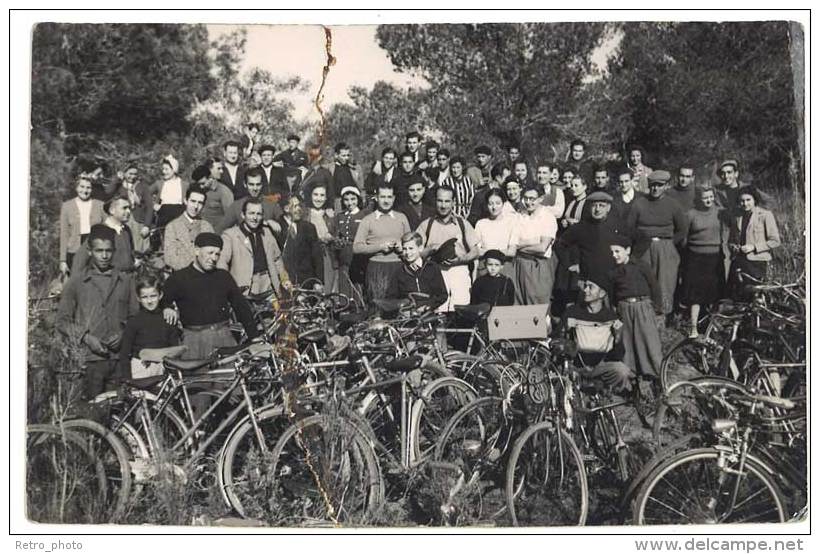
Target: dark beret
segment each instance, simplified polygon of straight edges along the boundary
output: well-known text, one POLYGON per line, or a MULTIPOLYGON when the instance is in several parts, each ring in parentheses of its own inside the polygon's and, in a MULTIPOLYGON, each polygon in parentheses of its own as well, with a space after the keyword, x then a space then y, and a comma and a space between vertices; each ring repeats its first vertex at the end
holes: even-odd
POLYGON ((506 261, 506 256, 500 251, 496 249, 492 249, 485 252, 481 259, 485 260, 492 259, 497 260, 503 263, 506 261))
POLYGON ((620 246, 625 248, 632 246, 632 240, 629 236, 621 234, 614 234, 610 240, 610 245, 615 245, 620 246))
POLYGON ((299 141, 302 139, 297 135, 292 133, 288 135, 287 138, 288 141, 293 140, 299 141))
POLYGON ((613 197, 609 194, 605 192, 601 191, 596 191, 591 194, 587 197, 587 201, 590 203, 598 201, 604 201, 602 202, 612 203, 613 197))
POLYGON ((103 224, 95 224, 89 229, 88 243, 95 239, 111 241, 113 243, 116 238, 116 232, 110 227, 103 224))
POLYGON ((491 155, 491 150, 488 146, 484 145, 480 145, 474 149, 474 153, 476 154, 480 154, 491 155))
POLYGON ((655 170, 650 173, 648 177, 648 183, 659 183, 664 184, 668 183, 671 179, 671 175, 668 171, 662 170, 655 170))
POLYGON ((276 151, 275 147, 273 145, 267 144, 263 144, 265 145, 260 146, 258 152, 259 150, 260 155, 265 152, 268 151, 275 153, 276 151))
POLYGON ((602 271, 591 271, 581 278, 583 280, 592 282, 605 291, 609 295, 611 291, 612 287, 612 282, 607 273, 602 271))
POLYGON ((214 233, 210 232, 204 232, 197 235, 195 239, 194 243, 196 247, 216 247, 221 249, 223 247, 223 243, 222 238, 218 235, 214 233))

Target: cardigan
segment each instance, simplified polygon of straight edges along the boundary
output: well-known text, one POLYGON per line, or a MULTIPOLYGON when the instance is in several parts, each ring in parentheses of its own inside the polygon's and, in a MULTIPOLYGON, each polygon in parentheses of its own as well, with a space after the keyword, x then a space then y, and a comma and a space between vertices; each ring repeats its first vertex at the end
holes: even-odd
MULTIPOLYGON (((59 261, 64 263, 67 259, 67 253, 75 254, 80 248, 81 244, 81 232, 80 213, 77 204, 77 198, 75 197, 62 203, 60 214, 60 230, 59 253, 59 261)), ((89 227, 95 224, 102 223, 105 217, 103 210, 103 204, 100 200, 90 199, 91 205, 89 227)))
MULTIPOLYGON (((771 211, 758 207, 753 207, 747 228, 745 245, 754 245, 754 251, 747 254, 737 253, 737 256, 745 256, 748 261, 768 261, 772 259, 771 251, 781 245, 780 234, 774 216, 771 211)), ((738 215, 734 219, 730 232, 729 244, 744 246, 740 243, 742 216, 738 215)))

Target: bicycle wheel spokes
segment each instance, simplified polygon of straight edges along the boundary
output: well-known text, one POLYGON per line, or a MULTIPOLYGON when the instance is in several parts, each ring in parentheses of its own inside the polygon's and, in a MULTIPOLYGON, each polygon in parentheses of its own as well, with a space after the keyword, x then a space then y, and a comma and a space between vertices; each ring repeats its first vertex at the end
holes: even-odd
POLYGON ((419 398, 412 407, 411 420, 411 439, 413 443, 413 450, 416 462, 427 458, 433 454, 435 446, 450 418, 454 416, 459 409, 468 404, 476 398, 476 393, 467 383, 459 379, 451 377, 443 377, 427 385, 419 398))
POLYGON ((506 491, 508 511, 514 524, 524 526, 581 525, 585 524, 588 507, 588 491, 584 465, 580 453, 571 438, 562 431, 558 431, 552 422, 547 421, 531 427, 520 436, 513 448, 507 468, 506 491))
POLYGON ((674 383, 690 380, 694 378, 715 374, 721 364, 721 356, 724 350, 720 343, 701 339, 687 339, 676 345, 664 358, 661 367, 661 384, 664 390, 668 390, 674 383))

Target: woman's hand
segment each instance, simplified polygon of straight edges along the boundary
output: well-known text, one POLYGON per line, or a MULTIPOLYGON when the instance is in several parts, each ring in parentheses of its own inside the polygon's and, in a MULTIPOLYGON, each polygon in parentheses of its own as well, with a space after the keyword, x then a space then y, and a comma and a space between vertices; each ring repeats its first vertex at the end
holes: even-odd
POLYGON ((745 254, 753 253, 755 249, 754 245, 748 245, 748 244, 740 247, 740 251, 745 254))

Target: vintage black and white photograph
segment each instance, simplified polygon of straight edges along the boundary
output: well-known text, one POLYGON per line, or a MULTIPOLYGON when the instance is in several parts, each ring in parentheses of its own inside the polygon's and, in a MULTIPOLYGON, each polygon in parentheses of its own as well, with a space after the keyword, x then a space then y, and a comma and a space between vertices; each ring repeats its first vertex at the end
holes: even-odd
POLYGON ((781 523, 805 521, 808 513, 805 46, 807 29, 800 21, 778 20, 671 20, 578 21, 543 12, 540 20, 508 22, 415 21, 409 11, 404 23, 297 25, 249 18, 245 24, 165 22, 68 22, 44 17, 31 28, 25 453, 25 514, 30 523, 69 524, 77 533, 83 524, 295 528, 535 528, 781 523))

